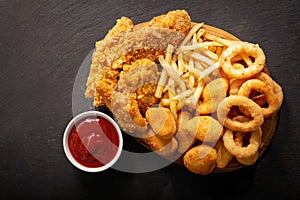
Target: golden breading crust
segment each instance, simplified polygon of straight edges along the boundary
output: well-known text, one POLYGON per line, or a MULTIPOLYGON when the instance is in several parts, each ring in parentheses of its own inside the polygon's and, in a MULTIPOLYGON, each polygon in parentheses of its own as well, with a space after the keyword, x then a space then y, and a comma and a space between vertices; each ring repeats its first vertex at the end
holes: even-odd
MULTIPOLYGON (((137 67, 137 65, 142 65, 142 63, 138 62, 136 63, 134 62, 139 60, 148 59, 155 62, 157 61, 159 56, 164 54, 166 53, 162 50, 158 50, 152 49, 143 48, 145 49, 140 49, 129 52, 113 62, 113 63, 106 68, 102 74, 102 75, 97 84, 96 91, 94 95, 94 106, 100 106, 104 105, 110 108, 111 98, 111 97, 120 78, 120 74, 129 70, 126 69, 134 63, 134 66, 137 67)), ((120 90, 119 87, 118 90, 120 90)))
POLYGON ((146 118, 154 132, 159 136, 165 139, 167 139, 171 138, 175 135, 176 131, 176 122, 170 110, 166 108, 162 107, 156 107, 152 108, 149 108, 146 112, 145 114, 146 118))
POLYGON ((113 112, 119 124, 123 130, 129 133, 135 134, 139 134, 144 132, 147 129, 148 121, 142 116, 146 113, 142 113, 141 110, 146 110, 151 106, 157 102, 157 98, 153 98, 156 90, 156 83, 159 75, 157 65, 152 61, 148 59, 141 59, 133 62, 131 66, 127 66, 128 71, 124 72, 125 71, 121 72, 120 77, 118 84, 112 94, 110 104, 107 105, 109 109, 113 112), (141 91, 145 92, 142 94, 139 92, 141 91))
POLYGON ((165 157, 170 157, 171 155, 176 153, 178 147, 178 143, 176 139, 174 137, 167 139, 162 138, 155 134, 152 129, 148 129, 146 133, 147 134, 152 136, 144 138, 143 137, 143 142, 148 146, 154 151, 159 154, 165 157))
MULTIPOLYGON (((100 46, 97 47, 96 51, 93 56, 93 61, 95 61, 95 65, 98 65, 94 75, 91 77, 98 77, 95 81, 94 85, 90 85, 90 90, 95 91, 97 86, 101 87, 102 83, 108 80, 102 81, 103 78, 109 79, 113 78, 115 80, 109 82, 108 84, 118 81, 119 74, 123 69, 123 64, 130 64, 136 60, 143 58, 147 58, 154 61, 157 61, 159 56, 165 54, 165 50, 169 44, 177 47, 184 37, 184 35, 178 32, 167 29, 153 28, 148 27, 144 28, 123 34, 118 37, 114 37, 106 41, 102 42, 100 46), (113 71, 117 73, 116 76, 106 75, 112 73, 109 71, 113 71), (118 62, 115 64, 112 62, 118 62)), ((103 95, 109 99, 110 95, 106 96, 101 90, 100 87, 97 92, 99 92, 99 97, 100 95, 103 99, 103 95)), ((104 101, 100 102, 95 101, 94 106, 97 106, 106 104, 108 103, 104 101)), ((111 91, 113 88, 111 86, 111 91)))
POLYGON ((202 141, 211 142, 216 142, 221 136, 223 132, 223 126, 217 120, 210 116, 195 116, 184 124, 183 127, 184 131, 188 131, 191 135, 195 135, 196 138, 202 141))
MULTIPOLYGON (((102 73, 103 69, 104 68, 99 67, 98 56, 94 53, 93 57, 92 58, 92 63, 90 67, 90 71, 87 82, 87 88, 85 94, 86 97, 90 97, 94 96, 95 89, 94 91, 94 89, 96 86, 98 75, 102 73)), ((97 47, 101 46, 102 43, 112 37, 128 31, 132 30, 134 25, 132 21, 128 18, 126 17, 122 17, 116 21, 116 25, 110 30, 103 40, 96 42, 95 47, 96 45, 96 53, 97 51, 97 47)), ((101 97, 97 97, 100 99, 97 101, 101 101, 101 97)))
POLYGON ((134 24, 131 19, 130 19, 126 17, 122 17, 119 19, 117 19, 116 24, 112 29, 108 31, 107 35, 105 36, 104 40, 108 39, 110 37, 116 36, 122 33, 127 32, 133 29, 134 25, 134 24))
POLYGON ((149 58, 150 57, 157 59, 159 55, 163 55, 168 44, 171 44, 176 47, 191 27, 191 23, 190 18, 187 12, 183 10, 177 10, 175 11, 171 11, 165 15, 157 16, 161 18, 159 19, 155 17, 143 28, 133 31, 133 22, 129 19, 125 17, 118 19, 116 24, 103 40, 96 43, 96 49, 92 57, 92 63, 90 67, 90 71, 87 82, 87 88, 85 94, 86 97, 94 97, 94 106, 104 105, 105 103, 102 99, 102 95, 100 91, 95 91, 104 70, 114 61, 125 55, 126 62, 136 56, 140 58, 148 58, 154 61, 156 60, 149 58), (138 53, 133 53, 136 51, 141 51, 138 53), (161 20, 161 23, 158 21, 161 20))
POLYGON ((151 27, 155 27, 166 28, 170 29, 175 30, 184 34, 187 34, 189 31, 191 27, 191 21, 190 17, 186 11, 184 10, 175 10, 173 11, 169 11, 167 14, 155 17, 150 21, 148 26, 151 27))
POLYGON ((184 166, 192 172, 196 174, 200 174, 205 175, 211 173, 214 169, 216 165, 217 155, 217 150, 209 146, 205 145, 202 144, 192 148, 191 149, 187 151, 183 158, 184 162, 184 166))

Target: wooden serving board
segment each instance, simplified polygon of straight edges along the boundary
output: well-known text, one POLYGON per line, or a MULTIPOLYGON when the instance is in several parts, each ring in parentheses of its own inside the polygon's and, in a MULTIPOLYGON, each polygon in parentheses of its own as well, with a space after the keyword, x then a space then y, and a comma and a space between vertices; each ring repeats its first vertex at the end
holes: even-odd
MULTIPOLYGON (((262 126, 262 132, 263 132, 261 145, 258 151, 259 157, 261 157, 270 143, 273 136, 276 130, 277 125, 278 121, 278 113, 274 113, 271 117, 265 119, 265 120, 262 126)), ((228 32, 218 28, 208 25, 203 24, 203 27, 208 33, 227 39, 231 40, 240 41, 240 39, 228 32)), ((228 172, 236 170, 241 168, 245 166, 246 165, 241 164, 234 158, 225 168, 221 169, 220 169, 216 167, 213 172, 217 173, 224 172, 228 172)), ((134 29, 138 29, 143 27, 149 22, 146 22, 135 25, 134 29)), ((136 140, 150 150, 152 149, 142 140, 137 138, 136 138, 136 140)), ((180 165, 183 165, 183 156, 181 156, 174 162, 180 165)), ((266 68, 265 66, 264 71, 269 74, 267 67, 266 68)), ((196 24, 196 22, 192 22, 192 26, 196 24)), ((165 159, 169 159, 173 160, 173 158, 167 158, 165 159)))

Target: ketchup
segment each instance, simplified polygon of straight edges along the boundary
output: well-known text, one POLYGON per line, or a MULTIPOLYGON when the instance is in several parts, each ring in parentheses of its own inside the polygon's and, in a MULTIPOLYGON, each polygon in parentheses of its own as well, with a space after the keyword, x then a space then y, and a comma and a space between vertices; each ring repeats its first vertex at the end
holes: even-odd
POLYGON ((98 117, 88 117, 76 123, 72 128, 68 138, 68 142, 70 151, 75 160, 84 166, 93 168, 100 167, 110 162, 114 158, 117 153, 119 144, 119 140, 118 133, 116 129, 107 119, 97 116, 98 117))

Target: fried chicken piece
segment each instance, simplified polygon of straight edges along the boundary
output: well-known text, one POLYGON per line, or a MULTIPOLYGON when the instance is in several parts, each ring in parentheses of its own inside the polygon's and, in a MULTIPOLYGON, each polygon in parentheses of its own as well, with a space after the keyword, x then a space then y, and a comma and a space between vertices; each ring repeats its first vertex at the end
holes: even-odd
POLYGON ((187 169, 196 174, 200 174, 205 175, 211 173, 214 169, 216 165, 217 155, 217 153, 215 149, 209 146, 203 144, 192 148, 191 149, 187 151, 183 158, 184 165, 187 169))
POLYGON ((137 91, 132 94, 130 98, 130 103, 129 113, 135 123, 141 126, 145 126, 148 125, 148 121, 144 118, 145 112, 153 105, 157 103, 158 103, 158 99, 154 97, 157 85, 154 83, 148 83, 138 88, 137 91), (145 92, 140 92, 140 91, 144 91, 145 92))
POLYGON ((131 115, 137 123, 141 123, 147 124, 146 119, 142 117, 145 113, 148 108, 157 103, 158 103, 158 99, 154 97, 156 89, 158 78, 158 68, 156 64, 150 59, 145 58, 143 59, 139 59, 135 61, 130 65, 124 65, 124 70, 120 74, 120 79, 116 90, 123 93, 125 92, 131 94, 131 106, 129 111, 131 115))
MULTIPOLYGON (((95 89, 97 85, 97 81, 100 73, 101 75, 105 68, 101 66, 100 62, 99 61, 99 56, 101 56, 101 51, 97 52, 97 47, 99 47, 103 41, 107 41, 110 37, 116 36, 128 31, 132 30, 134 25, 131 19, 130 19, 126 17, 120 17, 122 18, 116 20, 116 23, 114 27, 110 30, 108 32, 104 39, 100 41, 96 42, 95 47, 96 45, 96 50, 92 57, 92 62, 90 67, 90 71, 87 82, 87 88, 85 92, 85 96, 88 97, 93 97, 95 92, 95 89)), ((102 101, 101 95, 96 96, 96 104, 102 105, 100 104, 104 103, 102 101)))
MULTIPOLYGON (((119 80, 122 73, 126 73, 131 68, 133 68, 139 65, 147 64, 147 62, 158 61, 158 57, 166 53, 162 50, 158 50, 145 48, 143 49, 135 50, 127 53, 116 60, 104 70, 97 84, 96 90, 94 96, 94 106, 98 106, 105 105, 110 109, 110 103, 112 94, 119 80), (102 101, 97 100, 101 99, 102 101)), ((131 83, 133 81, 132 78, 129 78, 131 83)))
POLYGON ((132 111, 129 111, 135 107, 131 107, 137 105, 132 104, 130 99, 130 94, 126 93, 117 92, 115 91, 112 97, 111 110, 114 115, 115 119, 120 126, 122 130, 129 134, 133 135, 131 136, 139 137, 145 133, 147 129, 147 124, 139 123, 143 121, 143 117, 141 117, 141 121, 137 123, 137 119, 135 117, 133 118, 130 112, 132 111))
POLYGON ((121 18, 116 20, 116 25, 110 30, 108 32, 104 39, 105 40, 109 38, 110 37, 116 36, 125 32, 127 32, 133 29, 134 25, 134 24, 131 19, 130 19, 127 17, 121 17, 121 18))
POLYGON ((188 33, 191 27, 191 20, 189 14, 184 10, 173 10, 175 11, 170 11, 166 14, 155 17, 149 22, 148 26, 151 27, 167 28, 173 30, 186 34, 188 33))
POLYGON ((108 99, 103 100, 103 92, 99 91, 96 91, 96 87, 100 85, 99 80, 101 77, 103 72, 107 67, 111 70, 110 66, 113 61, 126 54, 125 59, 126 63, 130 63, 137 59, 146 58, 156 61, 160 55, 164 55, 168 44, 171 44, 176 47, 184 37, 181 33, 186 34, 190 28, 191 24, 190 18, 187 12, 183 10, 177 10, 175 11, 171 11, 165 15, 154 17, 146 26, 150 27, 169 28, 164 30, 158 29, 151 29, 153 30, 144 29, 132 31, 134 26, 133 22, 129 18, 123 17, 117 20, 116 24, 108 33, 104 39, 96 43, 96 50, 92 57, 92 63, 90 67, 90 71, 86 85, 87 87, 85 94, 86 97, 94 97, 94 106, 105 105, 108 99), (122 34, 126 32, 132 34, 122 34), (175 30, 177 31, 170 31, 175 30))
POLYGON ((110 108, 115 115, 120 125, 124 131, 128 131, 130 133, 138 134, 144 131, 145 127, 149 124, 144 116, 145 113, 140 112, 146 110, 154 104, 158 102, 158 99, 154 98, 154 94, 156 90, 156 85, 158 78, 158 69, 156 64, 152 61, 148 59, 140 59, 133 62, 131 66, 126 66, 127 70, 120 72, 120 78, 116 87, 116 89, 113 93, 110 108), (144 127, 141 129, 138 127, 144 127))
POLYGON ((155 62, 147 58, 142 58, 144 59, 140 59, 136 60, 130 64, 126 65, 123 66, 124 70, 120 73, 120 78, 116 90, 120 92, 127 92, 131 93, 135 92, 138 88, 148 83, 157 83, 158 75, 158 68, 155 62))
POLYGON ((159 101, 159 99, 155 97, 155 92, 157 87, 157 83, 150 83, 143 85, 144 86, 138 88, 134 95, 135 95, 135 100, 136 98, 140 111, 141 114, 142 112, 142 115, 145 115, 146 111, 152 106, 158 103, 159 101))
POLYGON ((174 118, 172 114, 169 109, 162 107, 157 107, 155 108, 149 108, 146 112, 146 118, 154 132, 159 136, 165 139, 168 139, 173 137, 176 132, 176 123, 174 118))
POLYGON ((178 143, 176 139, 173 137, 172 137, 168 139, 164 139, 155 134, 152 129, 149 129, 147 134, 152 136, 143 139, 143 142, 148 146, 154 151, 159 154, 165 157, 168 157, 176 152, 178 147, 178 143))
POLYGON ((94 106, 99 106, 106 105, 110 110, 111 99, 114 89, 119 79, 120 70, 124 64, 123 57, 121 57, 121 58, 113 62, 111 66, 106 69, 102 74, 102 77, 98 82, 94 96, 94 106))

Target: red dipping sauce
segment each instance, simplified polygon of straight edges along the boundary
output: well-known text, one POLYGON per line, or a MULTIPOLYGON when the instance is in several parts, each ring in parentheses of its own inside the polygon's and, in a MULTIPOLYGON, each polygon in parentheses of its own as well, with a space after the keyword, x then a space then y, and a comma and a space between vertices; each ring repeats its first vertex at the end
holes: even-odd
POLYGON ((68 137, 68 141, 69 149, 71 154, 77 162, 86 167, 92 168, 101 167, 113 160, 117 153, 118 149, 120 143, 117 130, 108 120, 99 116, 95 116, 91 117, 87 117, 76 123, 72 128, 70 133, 68 137))

